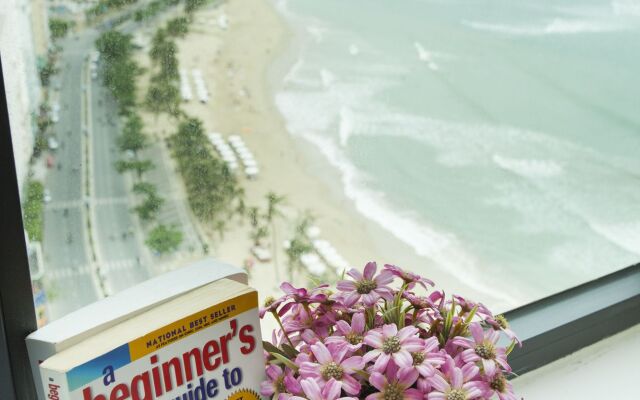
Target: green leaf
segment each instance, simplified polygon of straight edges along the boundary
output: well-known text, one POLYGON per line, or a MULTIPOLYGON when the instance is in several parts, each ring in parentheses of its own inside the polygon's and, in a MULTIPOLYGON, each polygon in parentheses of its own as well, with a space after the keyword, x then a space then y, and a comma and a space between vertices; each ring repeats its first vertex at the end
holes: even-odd
POLYGON ((470 312, 465 320, 465 324, 468 325, 472 320, 478 308, 478 307, 477 303, 470 312))
POLYGON ((278 360, 291 369, 297 372, 298 368, 298 366, 285 356, 284 356, 279 353, 269 353, 272 355, 278 360))
POLYGON ((299 353, 295 348, 287 344, 282 344, 282 349, 284 353, 287 357, 291 359, 295 359, 299 353))
POLYGON ((270 353, 278 353, 284 356, 286 356, 285 352, 277 347, 271 343, 266 341, 263 341, 263 349, 270 353))
POLYGON ((355 369, 354 372, 358 375, 363 378, 364 378, 367 382, 370 376, 366 371, 358 369, 355 369))

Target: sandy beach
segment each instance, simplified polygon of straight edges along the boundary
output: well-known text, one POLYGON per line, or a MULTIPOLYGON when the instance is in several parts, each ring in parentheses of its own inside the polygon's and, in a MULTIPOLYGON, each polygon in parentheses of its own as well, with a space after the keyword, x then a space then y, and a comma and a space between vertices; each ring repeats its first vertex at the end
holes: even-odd
MULTIPOLYGON (((338 174, 319 156, 308 157, 313 151, 309 144, 293 138, 288 134, 282 117, 275 106, 267 75, 268 67, 285 49, 292 35, 282 18, 269 1, 261 0, 230 1, 217 7, 209 6, 197 12, 186 37, 178 40, 180 67, 189 71, 196 68, 201 70, 211 97, 206 105, 194 100, 182 104, 184 112, 202 120, 207 131, 240 135, 254 154, 260 168, 260 174, 256 180, 239 179, 246 192, 246 206, 258 206, 264 210, 267 204, 265 196, 272 191, 287 198, 282 209, 283 217, 276 222, 277 263, 257 263, 250 269, 250 284, 259 290, 260 298, 279 294, 278 284, 288 279, 285 255, 282 246, 283 241, 292 237, 295 219, 306 209, 315 216, 323 239, 328 239, 352 266, 360 268, 368 261, 374 260, 381 264, 393 263, 409 269, 420 269, 440 287, 450 293, 454 290, 481 301, 492 300, 457 281, 453 276, 437 268, 429 268, 429 260, 420 257, 408 246, 377 225, 360 215, 350 200, 342 193, 338 174), (225 29, 220 26, 219 17, 225 15, 229 23, 225 29), (322 178, 317 174, 322 171, 322 178)), ((229 264, 241 266, 250 256, 249 222, 232 221, 222 237, 210 227, 201 225, 199 229, 213 256, 229 264)), ((160 138, 174 133, 168 127, 175 126, 165 117, 156 118, 146 114, 145 119, 148 129, 160 138)), ((308 275, 294 276, 294 285, 308 285, 308 275)), ((263 334, 268 334, 273 326, 267 321, 263 334)), ((140 60, 142 66, 148 66, 148 60, 140 60)))

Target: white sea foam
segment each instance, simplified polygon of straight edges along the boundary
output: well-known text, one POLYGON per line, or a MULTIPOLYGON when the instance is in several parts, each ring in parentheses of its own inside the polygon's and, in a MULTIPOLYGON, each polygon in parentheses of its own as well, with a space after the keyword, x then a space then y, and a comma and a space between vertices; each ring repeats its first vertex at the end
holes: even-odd
POLYGON ((615 15, 626 16, 640 16, 640 0, 614 0, 611 4, 612 10, 615 15))
MULTIPOLYGON (((510 127, 445 121, 407 113, 390 107, 380 100, 385 89, 405 79, 409 66, 391 62, 386 64, 362 62, 371 54, 376 54, 376 46, 366 47, 368 43, 359 43, 365 50, 358 58, 346 57, 343 62, 332 58, 329 71, 300 60, 288 73, 286 90, 276 95, 276 103, 286 119, 288 131, 312 143, 339 173, 345 192, 361 214, 375 222, 412 248, 418 254, 432 259, 437 266, 452 273, 467 284, 495 296, 496 286, 483 278, 475 255, 453 234, 429 224, 427 215, 417 216, 410 212, 398 211, 383 193, 372 191, 366 183, 370 177, 355 167, 346 156, 346 149, 358 140, 374 139, 378 136, 396 136, 417 141, 417 145, 432 149, 438 163, 453 168, 472 168, 493 173, 499 170, 512 172, 506 179, 509 190, 496 189, 495 199, 480 199, 515 211, 522 216, 513 220, 525 233, 538 234, 552 231, 583 243, 601 243, 606 250, 583 259, 585 265, 576 268, 597 269, 604 255, 621 257, 630 255, 618 249, 639 249, 639 226, 622 224, 605 208, 595 206, 592 200, 595 189, 584 183, 584 177, 590 175, 583 165, 594 165, 613 174, 615 169, 610 155, 605 158, 597 152, 544 133, 510 127)), ((555 19, 542 24, 526 26, 496 25, 466 22, 475 29, 491 30, 511 35, 550 35, 605 31, 625 28, 578 17, 573 19, 555 19)), ((350 35, 332 29, 330 37, 322 36, 320 40, 338 41, 337 47, 343 56, 347 56, 344 50, 357 39, 350 35)), ((568 258, 561 258, 580 250, 559 244, 549 257, 558 257, 551 266, 569 266, 568 258)), ((413 45, 420 61, 441 60, 439 53, 427 51, 419 41, 413 45)), ((513 304, 518 295, 504 288, 503 302, 513 304)), ((312 28, 312 36, 314 27, 323 25, 314 23, 306 24, 312 28)), ((482 271, 486 272, 490 266, 483 265, 482 271)), ((307 46, 316 46, 312 39, 307 46)))
POLYGON ((294 64, 291 67, 287 73, 283 78, 283 83, 288 83, 294 79, 297 75, 297 73, 304 64, 304 60, 302 58, 298 58, 294 64))
POLYGON ((313 37, 315 41, 319 43, 323 41, 326 30, 318 26, 310 26, 308 27, 307 28, 307 32, 313 37))
POLYGON ((323 87, 328 88, 332 85, 335 80, 335 75, 330 71, 326 69, 321 69, 320 71, 320 75, 323 87))
POLYGON ((382 227, 398 239, 407 244, 419 255, 433 260, 436 265, 459 278, 466 284, 479 292, 496 299, 505 307, 518 304, 516 298, 508 294, 506 290, 496 291, 496 283, 485 280, 480 274, 477 261, 467 253, 454 235, 437 231, 423 223, 418 223, 419 217, 410 213, 399 213, 387 202, 383 193, 371 191, 363 184, 367 179, 361 173, 341 152, 332 139, 325 136, 309 133, 300 135, 305 139, 312 143, 340 173, 345 195, 352 200, 357 210, 364 216, 382 227))
POLYGON ((414 42, 414 46, 416 49, 418 56, 418 57, 421 61, 425 62, 430 69, 435 71, 439 69, 438 65, 434 61, 432 53, 431 53, 424 48, 422 44, 418 42, 414 42))
POLYGON ((347 106, 340 108, 339 123, 339 139, 341 147, 346 147, 349 138, 353 129, 353 119, 351 110, 347 106))
POLYGON ((556 18, 543 24, 535 25, 513 25, 497 24, 475 21, 463 21, 463 24, 477 30, 492 32, 511 35, 533 36, 552 35, 561 35, 585 33, 597 33, 617 31, 626 29, 625 24, 604 21, 582 20, 573 20, 556 18))
MULTIPOLYGON (((476 259, 465 250, 455 235, 438 231, 419 221, 419 217, 410 212, 400 213, 395 210, 382 193, 374 192, 366 187, 367 177, 350 162, 341 149, 347 145, 352 134, 376 130, 380 127, 370 124, 380 122, 374 118, 372 122, 361 116, 356 116, 352 108, 361 106, 386 84, 384 80, 359 83, 353 81, 345 82, 336 79, 337 84, 327 85, 322 91, 307 91, 287 90, 276 95, 276 103, 286 119, 288 132, 303 138, 313 144, 340 174, 345 195, 352 200, 358 212, 374 222, 411 247, 418 255, 429 258, 440 268, 454 275, 469 286, 493 298, 505 306, 517 304, 516 297, 508 293, 508 288, 501 288, 500 295, 496 294, 495 285, 482 277, 476 259), (337 130, 337 135, 332 137, 326 133, 337 130)), ((405 123, 410 119, 399 117, 398 123, 405 123)), ((299 79, 310 72, 298 71, 299 79)), ((360 80, 367 79, 361 75, 360 80)))
POLYGON ((562 166, 557 162, 550 160, 526 159, 519 159, 506 157, 498 154, 493 155, 493 161, 501 168, 512 172, 518 175, 529 178, 548 177, 552 177, 560 175, 563 171, 562 166))

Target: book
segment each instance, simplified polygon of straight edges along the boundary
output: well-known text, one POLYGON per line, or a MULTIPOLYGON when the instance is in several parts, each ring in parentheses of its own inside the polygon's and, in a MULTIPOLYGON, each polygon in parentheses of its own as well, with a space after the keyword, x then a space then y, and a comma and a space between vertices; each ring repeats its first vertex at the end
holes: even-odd
POLYGON ((264 359, 259 322, 257 292, 247 285, 228 279, 221 279, 172 299, 92 336, 44 361, 40 366, 43 388, 47 398, 54 400, 205 400, 215 398, 241 400, 259 399, 259 386, 264 377, 264 359))
POLYGON ((223 278, 228 278, 246 284, 248 275, 241 269, 208 258, 158 276, 84 307, 50 323, 30 334, 26 339, 26 344, 39 400, 47 400, 41 384, 39 364, 53 355, 80 342, 90 336, 157 305, 167 301, 186 292, 223 278))

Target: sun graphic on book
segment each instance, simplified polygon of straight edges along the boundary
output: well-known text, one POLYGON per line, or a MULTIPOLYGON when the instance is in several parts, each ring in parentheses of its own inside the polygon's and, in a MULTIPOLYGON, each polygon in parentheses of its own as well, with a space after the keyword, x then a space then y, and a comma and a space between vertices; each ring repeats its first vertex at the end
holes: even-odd
POLYGON ((260 397, 256 391, 248 389, 242 389, 235 392, 228 397, 227 396, 227 400, 258 400, 261 398, 260 397))

